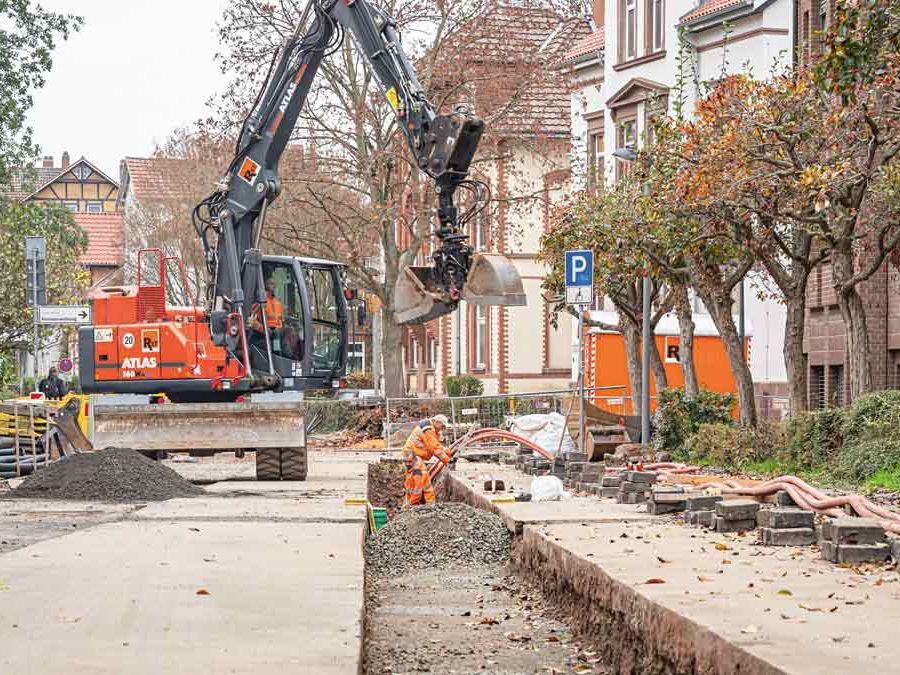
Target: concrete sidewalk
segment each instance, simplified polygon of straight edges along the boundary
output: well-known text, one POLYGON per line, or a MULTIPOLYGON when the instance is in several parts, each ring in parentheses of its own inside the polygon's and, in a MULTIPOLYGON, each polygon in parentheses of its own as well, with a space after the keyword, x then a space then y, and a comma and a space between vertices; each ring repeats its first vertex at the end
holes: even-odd
POLYGON ((362 645, 364 510, 345 507, 337 492, 364 493, 364 464, 313 456, 309 482, 216 484, 208 497, 156 503, 112 523, 105 523, 0 555, 0 673, 265 673, 270 672, 357 673, 362 645))
POLYGON ((518 567, 541 584, 551 597, 556 590, 581 621, 580 629, 608 639, 612 664, 639 672, 780 672, 801 673, 900 672, 900 641, 897 633, 900 617, 900 575, 891 567, 842 568, 819 560, 816 547, 780 548, 759 546, 755 531, 744 536, 715 534, 683 525, 678 517, 647 515, 645 506, 626 506, 594 497, 574 497, 567 501, 536 504, 491 504, 478 479, 486 472, 522 485, 531 481, 521 473, 494 465, 460 466, 453 479, 453 491, 471 503, 497 511, 523 534, 516 553, 518 567), (581 521, 558 519, 588 512, 581 521))

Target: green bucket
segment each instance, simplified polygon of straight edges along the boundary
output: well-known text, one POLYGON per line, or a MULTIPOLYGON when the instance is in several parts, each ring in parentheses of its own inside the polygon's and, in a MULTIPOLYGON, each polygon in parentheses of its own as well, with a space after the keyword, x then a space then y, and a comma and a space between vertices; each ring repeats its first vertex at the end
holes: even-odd
POLYGON ((376 531, 380 529, 387 523, 387 513, 385 508, 377 507, 372 507, 373 515, 373 519, 375 526, 376 531))

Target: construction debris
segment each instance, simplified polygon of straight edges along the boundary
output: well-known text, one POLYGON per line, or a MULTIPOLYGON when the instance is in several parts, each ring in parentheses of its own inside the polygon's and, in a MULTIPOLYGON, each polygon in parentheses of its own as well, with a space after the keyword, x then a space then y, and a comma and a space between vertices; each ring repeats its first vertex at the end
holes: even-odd
POLYGON ((4 497, 84 501, 115 502, 132 502, 159 501, 181 497, 193 497, 206 493, 203 489, 190 483, 173 470, 129 448, 109 448, 91 453, 79 453, 53 463, 25 480, 16 488, 6 493, 4 497))
POLYGON ((510 533, 498 516, 459 503, 445 503, 412 508, 402 512, 374 535, 369 537, 366 547, 367 567, 377 574, 395 576, 414 569, 433 569, 475 566, 505 562, 510 556, 510 533))
POLYGON ((367 499, 373 506, 385 508, 389 520, 395 516, 403 507, 405 499, 405 466, 399 458, 382 458, 380 462, 368 464, 367 491, 367 499))

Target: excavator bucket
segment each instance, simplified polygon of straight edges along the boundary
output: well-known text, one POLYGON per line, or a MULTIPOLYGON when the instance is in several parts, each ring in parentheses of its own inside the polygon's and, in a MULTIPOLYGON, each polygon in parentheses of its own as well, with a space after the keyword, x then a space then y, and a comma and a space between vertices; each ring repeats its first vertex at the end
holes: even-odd
MULTIPOLYGON (((461 299, 476 305, 526 306, 526 298, 520 276, 514 266, 505 256, 498 254, 476 254, 473 259, 461 299)), ((404 324, 423 323, 452 312, 457 302, 448 301, 446 290, 435 284, 432 267, 407 267, 395 286, 395 309, 398 322, 404 324)))

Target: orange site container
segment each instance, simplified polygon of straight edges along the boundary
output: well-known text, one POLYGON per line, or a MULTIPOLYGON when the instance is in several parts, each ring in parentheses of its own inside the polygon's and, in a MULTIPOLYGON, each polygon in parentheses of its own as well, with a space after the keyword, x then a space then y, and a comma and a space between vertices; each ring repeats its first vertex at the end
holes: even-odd
MULTIPOLYGON (((586 327, 584 339, 584 365, 585 387, 598 389, 592 394, 594 403, 604 409, 623 414, 636 414, 632 406, 630 382, 627 367, 624 339, 621 333, 586 327)), ((722 393, 736 393, 735 382, 723 343, 709 315, 695 315, 694 360, 700 387, 722 393)), ((669 387, 683 387, 684 381, 680 361, 680 335, 677 319, 673 316, 666 316, 657 323, 655 338, 657 348, 663 361, 669 387)), ((617 325, 618 317, 614 312, 590 312, 591 317, 609 325, 617 325)), ((656 389, 651 370, 650 382, 651 412, 656 408, 656 389)), ((751 336, 749 322, 745 327, 745 355, 749 360, 751 336)))

